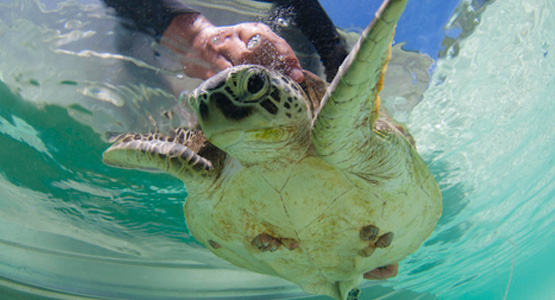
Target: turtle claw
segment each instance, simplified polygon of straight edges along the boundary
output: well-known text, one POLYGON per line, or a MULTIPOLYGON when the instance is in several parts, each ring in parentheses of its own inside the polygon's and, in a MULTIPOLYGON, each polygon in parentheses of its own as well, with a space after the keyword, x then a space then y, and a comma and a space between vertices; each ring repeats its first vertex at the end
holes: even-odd
POLYGON ((259 235, 253 239, 251 243, 255 246, 262 252, 268 252, 266 251, 272 252, 276 251, 280 246, 281 244, 280 240, 268 234, 264 233, 259 235))
POLYGON ((221 245, 216 242, 212 240, 208 240, 209 245, 214 249, 220 249, 221 247, 221 245))
POLYGON ((294 250, 299 248, 300 244, 297 240, 290 238, 277 238, 265 233, 259 235, 252 240, 251 244, 255 246, 262 252, 267 252, 265 251, 273 252, 279 249, 282 244, 286 249, 290 250, 294 250))
POLYGON ((361 290, 358 288, 353 288, 348 292, 346 300, 358 300, 361 293, 361 290))
POLYGON ((379 229, 376 226, 372 225, 366 225, 368 226, 364 226, 360 231, 360 238, 365 241, 374 241, 379 233, 379 229))
POLYGON ((393 239, 393 233, 391 232, 389 232, 385 234, 379 237, 379 238, 375 244, 376 247, 380 248, 384 248, 388 247, 391 243, 393 239))
POLYGON ((365 258, 371 256, 375 250, 375 248, 372 244, 372 246, 369 246, 363 249, 358 252, 359 255, 365 258))
POLYGON ((373 225, 368 225, 361 228, 359 235, 361 240, 364 241, 370 242, 367 247, 359 251, 358 254, 362 257, 366 258, 372 255, 376 248, 385 248, 391 245, 393 238, 393 232, 388 232, 378 237, 379 232, 379 228, 373 225))
POLYGON ((281 240, 280 238, 280 243, 285 247, 290 250, 293 250, 299 248, 300 245, 298 241, 290 238, 282 238, 281 240))

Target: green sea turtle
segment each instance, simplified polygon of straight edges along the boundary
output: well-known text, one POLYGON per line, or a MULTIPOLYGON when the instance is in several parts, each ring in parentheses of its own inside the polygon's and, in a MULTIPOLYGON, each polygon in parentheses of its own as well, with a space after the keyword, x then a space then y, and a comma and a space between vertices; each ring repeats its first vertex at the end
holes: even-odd
POLYGON ((227 69, 206 80, 185 99, 199 119, 199 127, 177 129, 171 134, 127 134, 119 137, 104 154, 104 162, 117 167, 161 169, 183 180, 187 186, 188 197, 185 203, 185 217, 191 233, 215 254, 238 266, 257 272, 282 277, 299 285, 307 292, 326 295, 339 299, 356 299, 363 274, 380 267, 397 263, 418 248, 431 233, 441 213, 441 194, 431 172, 416 151, 408 132, 379 113, 379 96, 395 26, 408 0, 386 0, 329 86, 309 75, 302 87, 287 77, 260 66, 242 65, 227 69))

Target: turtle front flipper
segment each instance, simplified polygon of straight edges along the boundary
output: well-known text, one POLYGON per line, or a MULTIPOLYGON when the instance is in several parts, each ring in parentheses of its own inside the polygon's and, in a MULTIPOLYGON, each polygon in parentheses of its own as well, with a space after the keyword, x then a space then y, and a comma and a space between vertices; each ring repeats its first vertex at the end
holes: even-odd
POLYGON ((103 153, 103 162, 114 167, 137 169, 147 171, 161 170, 169 173, 181 179, 187 183, 207 176, 211 176, 218 173, 226 154, 208 142, 201 131, 180 128, 175 130, 169 136, 159 133, 140 134, 132 133, 124 134, 115 139, 114 144, 103 153))
POLYGON ((363 31, 361 37, 341 66, 335 78, 330 85, 323 100, 321 109, 314 121, 313 140, 314 148, 321 158, 329 163, 346 169, 351 168, 353 163, 359 164, 352 159, 353 154, 364 152, 358 148, 366 146, 374 136, 375 123, 378 119, 380 102, 378 95, 382 88, 382 83, 385 69, 390 57, 390 48, 394 29, 406 5, 409 0, 386 0, 379 9, 370 25, 363 31))

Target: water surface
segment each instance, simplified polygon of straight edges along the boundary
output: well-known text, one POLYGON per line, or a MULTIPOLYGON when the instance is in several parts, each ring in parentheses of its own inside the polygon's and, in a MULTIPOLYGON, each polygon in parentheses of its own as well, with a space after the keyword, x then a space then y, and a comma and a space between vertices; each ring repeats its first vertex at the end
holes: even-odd
MULTIPOLYGON (((122 30, 96 1, 75 2, 1 1, 0 6, 0 239, 0 290, 63 297, 59 293, 95 297, 158 299, 245 297, 264 299, 309 297, 286 281, 237 269, 211 254, 188 233, 182 211, 187 189, 171 176, 110 168, 101 163, 101 152, 108 146, 107 137, 111 132, 142 131, 168 128, 174 122, 161 117, 163 111, 175 106, 175 97, 160 78, 172 78, 184 87, 197 85, 171 70, 155 67, 135 52, 126 51, 116 33, 122 30)), ((413 108, 400 93, 385 90, 390 107, 400 107, 397 116, 407 121, 420 151, 440 184, 444 199, 444 213, 430 239, 415 253, 401 262, 401 274, 389 281, 367 283, 362 300, 381 296, 385 299, 553 299, 553 269, 555 189, 555 59, 555 3, 550 0, 446 1, 432 23, 419 22, 432 6, 411 1, 399 27, 396 42, 407 42, 405 49, 421 51, 434 59, 431 81, 420 103, 413 108)), ((390 75, 390 81, 402 82, 404 89, 420 95, 427 76, 415 72, 427 67, 408 68, 423 57, 419 54, 392 67, 390 73, 407 67, 416 79, 390 75)), ((341 27, 364 27, 373 12, 355 14, 350 20, 336 12, 329 0, 322 3, 341 27)), ((136 49, 152 47, 148 37, 136 34, 129 39, 136 49)), ((365 1, 364 6, 376 6, 373 1, 365 1)))

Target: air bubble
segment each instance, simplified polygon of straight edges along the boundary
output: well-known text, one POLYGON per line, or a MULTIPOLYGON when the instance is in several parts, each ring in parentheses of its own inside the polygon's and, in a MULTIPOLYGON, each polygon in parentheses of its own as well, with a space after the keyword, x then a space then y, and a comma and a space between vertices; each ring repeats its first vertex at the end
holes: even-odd
POLYGON ((78 29, 82 28, 83 26, 82 22, 78 20, 70 20, 64 23, 64 28, 67 29, 71 30, 78 29))
POLYGON ((276 22, 279 27, 286 28, 284 27, 289 27, 289 23, 291 23, 286 19, 281 17, 277 19, 276 22))

